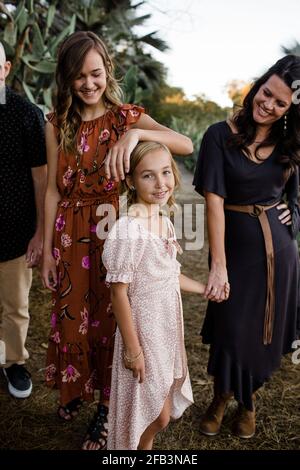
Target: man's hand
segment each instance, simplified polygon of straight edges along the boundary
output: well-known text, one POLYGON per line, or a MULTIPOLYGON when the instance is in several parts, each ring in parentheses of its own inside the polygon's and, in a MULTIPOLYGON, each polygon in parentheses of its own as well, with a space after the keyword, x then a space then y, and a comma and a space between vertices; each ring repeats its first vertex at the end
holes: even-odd
POLYGON ((30 241, 28 245, 28 246, 25 259, 26 259, 27 264, 28 268, 31 268, 39 265, 40 264, 43 247, 43 238, 42 231, 36 231, 36 232, 30 241))

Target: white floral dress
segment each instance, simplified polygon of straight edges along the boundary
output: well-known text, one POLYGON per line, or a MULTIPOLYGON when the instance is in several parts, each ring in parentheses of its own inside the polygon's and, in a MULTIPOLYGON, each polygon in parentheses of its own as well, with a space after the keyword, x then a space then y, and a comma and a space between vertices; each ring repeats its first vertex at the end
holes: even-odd
POLYGON ((126 369, 123 364, 123 342, 119 329, 116 333, 112 377, 109 418, 108 450, 136 450, 141 436, 148 426, 160 415, 165 401, 169 394, 171 398, 171 416, 175 419, 179 418, 187 407, 193 403, 193 398, 186 357, 184 342, 184 329, 179 281, 180 265, 176 258, 178 245, 172 223, 166 218, 169 228, 170 239, 161 238, 145 229, 135 218, 124 216, 116 222, 105 243, 102 259, 107 271, 106 282, 111 283, 120 282, 129 283, 128 294, 135 326, 145 358, 145 381, 141 384, 132 376, 132 371, 126 369))

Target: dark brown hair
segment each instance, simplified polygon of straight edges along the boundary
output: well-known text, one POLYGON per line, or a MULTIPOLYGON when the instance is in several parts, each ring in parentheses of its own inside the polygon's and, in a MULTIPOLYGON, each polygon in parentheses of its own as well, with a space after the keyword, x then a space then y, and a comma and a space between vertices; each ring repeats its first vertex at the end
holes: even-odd
MULTIPOLYGON (((237 133, 231 135, 228 141, 229 145, 243 150, 249 154, 247 147, 253 143, 255 139, 257 125, 253 118, 253 101, 255 96, 262 85, 264 85, 272 75, 277 75, 290 89, 294 91, 292 86, 295 81, 300 79, 300 57, 293 55, 287 55, 275 63, 268 71, 255 81, 251 89, 244 99, 242 108, 236 113, 232 119, 237 129, 237 133)), ((256 148, 256 153, 261 147, 279 144, 281 156, 280 160, 286 167, 292 169, 300 164, 300 104, 293 99, 292 103, 286 115, 287 123, 286 130, 284 130, 284 116, 274 122, 267 138, 256 148)))

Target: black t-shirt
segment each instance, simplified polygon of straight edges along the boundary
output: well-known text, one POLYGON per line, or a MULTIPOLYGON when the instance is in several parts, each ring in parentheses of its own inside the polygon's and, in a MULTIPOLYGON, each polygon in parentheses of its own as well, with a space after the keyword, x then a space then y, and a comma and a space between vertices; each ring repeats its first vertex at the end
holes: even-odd
POLYGON ((44 132, 44 119, 42 111, 36 106, 15 93, 10 88, 6 87, 6 99, 0 103, 0 262, 16 258, 26 253, 28 244, 34 233, 36 224, 36 214, 33 182, 30 168, 46 165, 46 156, 44 132))

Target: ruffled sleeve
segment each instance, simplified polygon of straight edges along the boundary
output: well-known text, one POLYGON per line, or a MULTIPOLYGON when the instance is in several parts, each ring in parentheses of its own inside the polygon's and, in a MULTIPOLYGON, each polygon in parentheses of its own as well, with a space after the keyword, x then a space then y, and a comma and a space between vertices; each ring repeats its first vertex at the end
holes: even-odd
POLYGON ((59 129, 57 123, 57 117, 55 112, 50 112, 46 114, 47 121, 51 123, 53 125, 55 132, 57 139, 59 135, 59 129))
POLYGON ((197 192, 204 196, 204 191, 210 192, 218 195, 223 198, 227 198, 227 192, 225 179, 224 162, 224 154, 222 144, 218 135, 218 125, 213 125, 205 133, 202 140, 197 162, 193 183, 197 192))
POLYGON ((46 114, 47 121, 48 121, 56 127, 57 127, 57 122, 56 113, 54 112, 50 112, 46 114))
POLYGON ((139 119, 141 115, 141 114, 145 112, 144 108, 136 105, 129 104, 125 104, 121 106, 120 106, 118 112, 119 110, 119 114, 120 124, 124 125, 126 128, 130 128, 131 125, 136 123, 139 119))
POLYGON ((137 263, 136 260, 136 248, 137 238, 130 225, 130 220, 126 217, 122 217, 113 226, 105 242, 102 257, 103 263, 107 271, 106 280, 107 283, 117 283, 119 282, 128 284, 132 282, 137 263))

